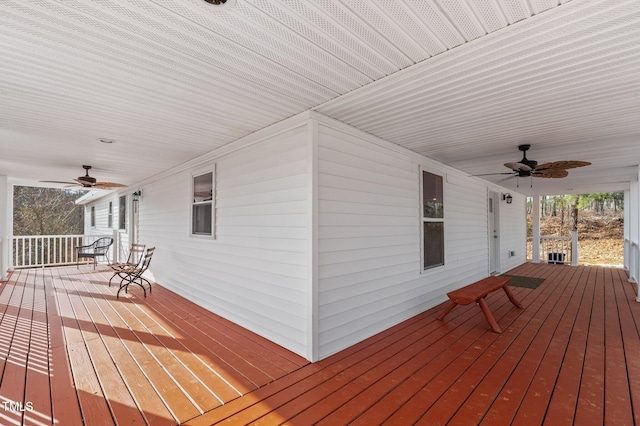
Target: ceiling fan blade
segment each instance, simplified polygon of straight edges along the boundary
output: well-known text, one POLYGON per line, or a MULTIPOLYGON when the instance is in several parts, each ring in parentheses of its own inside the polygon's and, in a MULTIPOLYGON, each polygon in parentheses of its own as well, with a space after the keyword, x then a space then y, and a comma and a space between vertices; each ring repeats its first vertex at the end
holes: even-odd
POLYGON ((540 171, 552 169, 565 169, 563 170, 574 168, 586 166, 591 165, 591 162, 577 161, 571 160, 569 161, 558 161, 545 163, 540 165, 536 167, 535 171, 540 171))
POLYGON ((75 182, 79 185, 85 188, 91 188, 93 185, 89 182, 82 180, 74 179, 75 182))
POLYGON ((71 185, 77 185, 77 182, 61 181, 44 180, 39 182, 44 183, 55 183, 71 185))
POLYGON ((95 188, 104 189, 117 188, 122 187, 126 187, 127 185, 111 182, 97 182, 91 186, 95 188))
POLYGON ((535 170, 532 174, 533 177, 548 178, 563 178, 569 175, 568 171, 563 169, 557 168, 552 168, 539 171, 535 170))
POLYGON ((512 172, 506 172, 502 173, 490 173, 484 174, 470 175, 475 177, 484 176, 501 175, 510 175, 514 176, 516 175, 512 172))
POLYGON ((533 169, 529 166, 523 163, 515 162, 511 162, 509 163, 505 163, 504 166, 513 170, 517 172, 522 171, 527 172, 532 170, 533 169))
POLYGON ((499 183, 504 182, 518 176, 517 174, 511 174, 513 175, 504 178, 497 181, 496 183, 499 183))

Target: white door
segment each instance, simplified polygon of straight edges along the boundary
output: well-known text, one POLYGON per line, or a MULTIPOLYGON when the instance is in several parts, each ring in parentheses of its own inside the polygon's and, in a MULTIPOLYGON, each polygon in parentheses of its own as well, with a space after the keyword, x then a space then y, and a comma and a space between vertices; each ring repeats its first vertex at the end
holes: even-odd
POLYGON ((499 222, 499 214, 498 210, 499 206, 499 194, 495 192, 489 192, 488 209, 489 243, 489 274, 496 274, 499 269, 499 255, 500 249, 499 232, 498 220, 499 222))

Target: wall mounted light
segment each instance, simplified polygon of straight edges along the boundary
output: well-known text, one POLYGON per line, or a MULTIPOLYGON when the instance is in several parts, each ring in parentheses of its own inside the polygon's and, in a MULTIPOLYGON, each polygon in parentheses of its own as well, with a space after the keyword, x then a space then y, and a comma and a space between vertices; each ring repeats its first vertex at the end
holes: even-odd
POLYGON ((141 190, 137 190, 139 191, 133 192, 132 197, 133 202, 139 202, 140 199, 142 194, 141 190))
POLYGON ((511 204, 513 199, 513 198, 510 193, 506 193, 508 194, 502 194, 502 198, 504 202, 505 200, 507 204, 511 204))

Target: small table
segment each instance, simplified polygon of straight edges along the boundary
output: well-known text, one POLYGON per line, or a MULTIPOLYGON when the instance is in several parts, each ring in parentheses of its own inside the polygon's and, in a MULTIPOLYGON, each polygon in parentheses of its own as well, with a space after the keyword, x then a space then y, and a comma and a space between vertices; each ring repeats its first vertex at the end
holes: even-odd
POLYGON ((458 305, 467 305, 473 302, 478 304, 492 330, 497 333, 501 333, 502 331, 490 310, 484 299, 489 294, 502 288, 511 302, 518 308, 523 308, 522 304, 517 300, 507 285, 512 278, 504 276, 490 276, 474 283, 446 294, 452 302, 436 319, 441 320, 458 305))

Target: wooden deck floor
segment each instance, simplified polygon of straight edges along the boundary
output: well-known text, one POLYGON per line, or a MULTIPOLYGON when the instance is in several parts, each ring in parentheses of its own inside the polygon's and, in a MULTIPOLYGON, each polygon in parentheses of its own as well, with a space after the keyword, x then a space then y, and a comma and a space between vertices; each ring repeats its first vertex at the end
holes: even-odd
POLYGON ((502 291, 488 296, 488 303, 504 333, 492 333, 477 306, 459 306, 442 321, 435 319, 445 305, 438 306, 333 356, 313 364, 190 303, 158 285, 146 300, 135 290, 117 302, 114 287, 107 287, 109 274, 88 269, 60 268, 17 271, 0 288, 0 424, 150 424, 243 424, 340 425, 344 424, 561 425, 640 425, 640 305, 623 269, 526 264, 509 273, 546 279, 537 289, 513 287, 513 292, 526 308, 516 310, 502 291))

